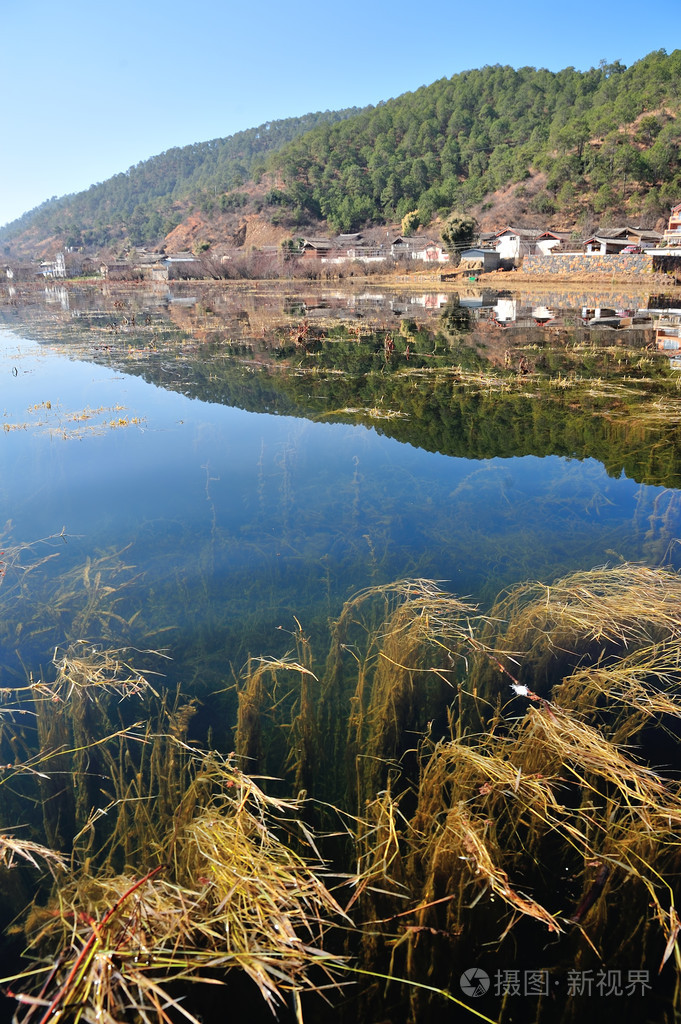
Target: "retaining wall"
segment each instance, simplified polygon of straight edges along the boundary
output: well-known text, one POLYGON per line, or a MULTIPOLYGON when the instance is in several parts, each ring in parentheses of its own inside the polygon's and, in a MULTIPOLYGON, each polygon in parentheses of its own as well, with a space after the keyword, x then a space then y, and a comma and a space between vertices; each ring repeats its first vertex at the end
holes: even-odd
POLYGON ((639 276, 653 273, 653 257, 645 254, 593 255, 567 254, 533 255, 525 256, 520 269, 524 275, 544 275, 553 274, 562 276, 567 275, 602 276, 639 276))

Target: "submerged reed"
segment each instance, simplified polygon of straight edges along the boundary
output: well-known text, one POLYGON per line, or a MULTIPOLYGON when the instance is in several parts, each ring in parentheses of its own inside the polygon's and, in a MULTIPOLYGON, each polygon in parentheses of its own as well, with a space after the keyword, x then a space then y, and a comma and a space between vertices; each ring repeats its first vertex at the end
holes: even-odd
MULTIPOLYGON (((56 1020, 195 1020, 183 986, 191 980, 225 982, 235 968, 250 978, 268 1006, 302 1016, 304 995, 338 985, 339 971, 355 970, 364 981, 343 1004, 354 1019, 373 1019, 377 1013, 447 1019, 462 970, 474 963, 544 969, 557 985, 568 970, 624 966, 654 979, 659 1021, 681 1013, 681 960, 678 880, 680 860, 681 577, 669 571, 626 565, 568 576, 548 586, 527 583, 504 594, 487 617, 428 580, 409 580, 364 591, 348 602, 335 626, 324 671, 317 668, 300 623, 287 659, 249 661, 239 682, 234 756, 200 750, 187 739, 195 704, 163 693, 133 668, 124 652, 98 652, 80 644, 56 653, 53 681, 32 684, 41 753, 29 763, 44 796, 44 832, 71 860, 53 864, 60 882, 26 919, 30 953, 45 963, 43 987, 21 1006, 22 1024, 56 1020), (320 802, 282 799, 287 786, 320 802), (327 885, 330 861, 337 876, 333 896, 327 885), (138 702, 133 722, 120 711, 138 702)), ((532 1019, 569 1022, 585 1016, 585 1000, 575 997, 559 1007, 537 995, 532 1019)), ((510 1021, 513 1007, 500 994, 493 1016, 510 1021)))
POLYGON ((46 949, 60 950, 39 996, 33 998, 21 1021, 29 1021, 39 1005, 41 1022, 78 1019, 112 1021, 136 1012, 144 1020, 170 1021, 169 1007, 191 1021, 197 1020, 183 1004, 181 982, 224 982, 234 968, 246 973, 273 1011, 291 1001, 299 1012, 301 990, 318 991, 335 984, 333 968, 340 960, 322 948, 330 920, 343 918, 343 912, 313 869, 286 841, 287 820, 297 811, 297 804, 271 799, 227 759, 192 751, 192 780, 173 819, 166 823, 165 843, 156 855, 157 865, 140 878, 129 869, 121 873, 76 871, 62 880, 45 907, 35 907, 27 922, 30 952, 43 958, 46 949))

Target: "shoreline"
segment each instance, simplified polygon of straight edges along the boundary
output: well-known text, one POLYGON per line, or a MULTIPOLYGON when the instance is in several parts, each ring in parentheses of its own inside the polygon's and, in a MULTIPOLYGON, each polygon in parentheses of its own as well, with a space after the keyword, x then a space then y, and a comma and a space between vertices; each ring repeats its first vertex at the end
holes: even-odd
POLYGON ((476 275, 459 274, 444 278, 442 268, 399 274, 341 275, 319 279, 288 277, 266 278, 220 279, 203 278, 156 282, 148 280, 131 280, 109 281, 103 278, 78 278, 46 279, 42 281, 18 282, 13 285, 16 294, 41 292, 49 284, 68 288, 92 286, 134 291, 154 285, 166 287, 170 285, 189 287, 207 285, 227 287, 237 290, 265 289, 285 286, 303 290, 338 286, 350 290, 372 286, 459 292, 485 288, 502 292, 520 293, 553 291, 575 288, 589 288, 603 294, 624 289, 631 292, 643 294, 661 292, 681 301, 681 286, 671 282, 663 275, 638 276, 620 275, 551 274, 544 275, 524 274, 520 271, 487 272, 476 275))

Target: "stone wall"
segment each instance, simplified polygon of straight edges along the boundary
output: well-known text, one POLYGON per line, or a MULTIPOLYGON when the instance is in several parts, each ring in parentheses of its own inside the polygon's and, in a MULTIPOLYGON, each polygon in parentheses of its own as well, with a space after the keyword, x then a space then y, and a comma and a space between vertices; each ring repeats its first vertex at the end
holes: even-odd
POLYGON ((619 277, 653 274, 653 257, 645 254, 593 255, 564 253, 544 256, 536 255, 525 256, 520 269, 523 275, 592 276, 606 277, 612 275, 619 277))

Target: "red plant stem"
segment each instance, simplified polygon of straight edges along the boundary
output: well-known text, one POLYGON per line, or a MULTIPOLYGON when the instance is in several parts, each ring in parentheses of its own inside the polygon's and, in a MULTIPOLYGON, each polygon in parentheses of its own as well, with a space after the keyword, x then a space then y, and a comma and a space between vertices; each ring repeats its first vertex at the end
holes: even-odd
POLYGON ((39 1023, 40 1024, 48 1024, 59 1004, 64 998, 75 975, 100 935, 100 931, 115 914, 123 903, 139 888, 158 874, 164 869, 164 865, 160 865, 149 872, 128 889, 105 914, 98 926, 93 925, 93 931, 75 961, 64 983, 55 996, 39 1023))
POLYGON ((586 915, 600 895, 607 881, 610 874, 610 868, 606 865, 602 865, 593 883, 571 919, 572 923, 578 924, 586 915))

